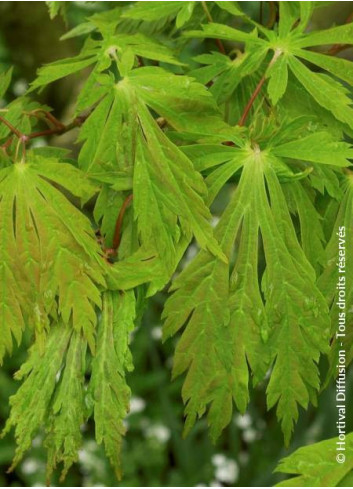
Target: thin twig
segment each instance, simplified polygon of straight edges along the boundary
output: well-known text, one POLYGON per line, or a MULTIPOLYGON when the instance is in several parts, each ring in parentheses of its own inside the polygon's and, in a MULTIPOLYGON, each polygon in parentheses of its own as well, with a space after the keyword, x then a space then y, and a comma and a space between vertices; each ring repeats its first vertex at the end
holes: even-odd
POLYGON ((121 239, 121 230, 125 213, 127 208, 131 202, 133 198, 133 194, 130 194, 124 201, 121 207, 116 223, 114 236, 113 241, 113 248, 115 252, 116 253, 119 247, 121 239))
POLYGON ((1 116, 0 117, 0 122, 1 122, 7 126, 13 134, 14 134, 19 138, 21 138, 23 135, 19 130, 15 128, 12 124, 1 116))
POLYGON ((44 115, 44 120, 48 123, 48 122, 55 126, 55 127, 59 129, 59 128, 63 129, 65 126, 62 122, 57 119, 54 115, 47 111, 43 109, 35 109, 35 110, 25 113, 29 116, 33 116, 36 117, 40 119, 43 119, 39 114, 43 114, 44 115))
MULTIPOLYGON (((209 23, 213 23, 213 19, 211 14, 207 6, 206 1, 201 1, 202 7, 204 11, 209 23)), ((222 54, 226 54, 226 51, 224 46, 221 40, 219 39, 215 39, 217 45, 219 50, 222 54)))
POLYGON ((20 161, 24 162, 26 153, 26 145, 27 137, 25 136, 23 136, 19 138, 16 146, 15 157, 15 161, 18 161, 20 146, 22 146, 22 160, 20 161))
POLYGON ((259 94, 265 82, 267 77, 268 71, 282 53, 280 50, 276 50, 264 74, 258 83, 247 104, 238 123, 239 126, 244 126, 245 123, 248 115, 252 107, 255 100, 259 94))
POLYGON ((77 127, 80 127, 90 114, 90 113, 84 116, 79 116, 72 121, 72 122, 66 125, 62 124, 61 127, 58 127, 50 129, 35 132, 28 135, 28 139, 31 140, 38 137, 41 137, 53 135, 61 135, 77 127))
MULTIPOLYGON (((76 117, 73 121, 66 125, 62 123, 51 114, 43 110, 45 114, 47 119, 51 121, 56 127, 34 132, 27 135, 22 133, 17 129, 7 120, 0 116, 0 122, 4 123, 11 131, 20 140, 21 144, 25 145, 29 141, 36 138, 46 136, 56 135, 60 135, 65 133, 77 127, 81 126, 93 111, 95 109, 96 105, 89 111, 85 114, 80 115, 76 117)), ((27 115, 31 115, 28 112, 27 115)), ((7 147, 7 143, 5 143, 6 146, 7 147)))
POLYGON ((6 155, 7 155, 7 150, 11 144, 13 140, 13 137, 10 137, 1 147, 1 148, 6 155))
POLYGON ((352 46, 350 45, 352 44, 337 44, 333 46, 325 53, 328 55, 329 55, 333 56, 346 49, 352 46))
POLYGON ((269 1, 269 18, 266 27, 269 29, 271 29, 275 23, 277 14, 275 2, 273 1, 269 1))
POLYGON ((243 127, 245 123, 248 115, 253 104, 255 100, 260 92, 263 85, 266 79, 266 78, 265 74, 260 80, 251 96, 247 104, 239 121, 238 125, 243 127))
MULTIPOLYGON (((334 44, 327 52, 326 54, 330 55, 334 55, 351 46, 350 44, 334 44)), ((353 19, 353 11, 347 18, 345 22, 345 24, 349 24, 353 19)))

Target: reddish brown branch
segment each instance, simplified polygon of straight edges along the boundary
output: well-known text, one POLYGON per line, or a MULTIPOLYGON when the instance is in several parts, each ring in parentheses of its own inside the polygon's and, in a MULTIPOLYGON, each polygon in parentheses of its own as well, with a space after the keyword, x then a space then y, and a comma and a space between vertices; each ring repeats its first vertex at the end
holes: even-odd
POLYGON ((352 46, 349 44, 336 44, 329 49, 326 54, 331 55, 331 56, 335 55, 344 50, 352 46))
POLYGON ((10 137, 1 147, 1 148, 6 155, 7 155, 7 150, 11 144, 13 140, 13 137, 10 137))
POLYGON ((47 111, 43 109, 36 109, 28 113, 29 116, 33 116, 39 118, 39 119, 43 119, 48 123, 52 123, 47 125, 51 126, 51 124, 58 129, 64 129, 65 125, 54 116, 54 115, 47 111), (44 117, 42 117, 38 114, 43 114, 44 117))
POLYGON ((260 80, 251 96, 247 104, 239 121, 238 125, 243 127, 245 123, 248 115, 254 102, 261 90, 266 78, 264 74, 263 76, 260 80))
POLYGON ((8 121, 1 116, 0 117, 0 122, 4 123, 11 131, 15 135, 16 135, 23 145, 24 145, 29 141, 38 137, 48 136, 55 135, 60 135, 65 133, 73 129, 73 128, 81 126, 84 122, 87 119, 94 109, 94 108, 86 114, 80 115, 77 117, 70 123, 66 125, 62 123, 51 114, 45 111, 42 112, 45 113, 45 117, 55 125, 56 127, 40 131, 37 131, 27 135, 22 133, 17 129, 8 121))
POLYGON ((276 21, 277 13, 276 6, 274 1, 269 1, 269 18, 266 27, 269 29, 271 29, 275 23, 276 21))
POLYGON ((23 138, 24 135, 17 129, 8 121, 1 116, 0 117, 0 122, 1 122, 7 126, 13 134, 15 134, 19 139, 23 138))
MULTIPOLYGON (((204 11, 209 23, 213 23, 213 19, 211 14, 209 10, 205 1, 201 1, 202 7, 204 11)), ((217 38, 215 40, 219 50, 222 54, 226 54, 226 51, 224 46, 221 40, 217 38)))
POLYGON ((73 128, 81 126, 90 114, 90 113, 84 116, 79 116, 76 118, 70 123, 66 125, 60 123, 61 125, 60 127, 56 127, 54 128, 36 132, 29 134, 28 137, 29 140, 39 137, 54 135, 60 135, 65 133, 73 129, 73 128))
POLYGON ((268 71, 282 53, 280 50, 276 50, 264 74, 258 83, 248 102, 238 123, 239 126, 244 126, 245 123, 248 115, 253 105, 255 100, 261 91, 262 88, 266 80, 268 71))
MULTIPOLYGON (((334 44, 327 52, 326 54, 330 55, 334 55, 351 46, 350 44, 334 44)), ((353 18, 353 11, 347 18, 345 22, 345 24, 352 22, 353 18)))
POLYGON ((217 45, 219 50, 222 54, 226 54, 226 51, 224 46, 221 40, 217 38, 218 39, 215 39, 217 45))
POLYGON ((113 248, 116 252, 118 249, 120 244, 121 238, 121 230, 125 213, 127 208, 131 202, 133 198, 133 194, 130 194, 124 201, 121 207, 116 223, 114 236, 113 241, 113 248))

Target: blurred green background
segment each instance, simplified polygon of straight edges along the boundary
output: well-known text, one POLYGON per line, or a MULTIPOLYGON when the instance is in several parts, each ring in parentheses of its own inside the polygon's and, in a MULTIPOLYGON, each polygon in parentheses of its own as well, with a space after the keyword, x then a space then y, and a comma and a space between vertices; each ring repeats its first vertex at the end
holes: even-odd
MULTIPOLYGON (((318 408, 310 408, 308 412, 302 411, 289 451, 283 447, 283 438, 273 410, 267 413, 265 402, 265 384, 258 387, 252 394, 252 401, 245 416, 234 413, 233 420, 215 446, 210 441, 205 420, 199 421, 187 439, 182 438, 183 410, 181 398, 182 379, 171 382, 171 371, 174 342, 161 343, 161 313, 166 296, 165 292, 157 295, 149 303, 141 323, 134 333, 132 343, 135 371, 128 376, 132 392, 131 412, 126 421, 128 429, 123 448, 123 461, 124 477, 121 486, 272 486, 281 478, 272 472, 281 458, 300 446, 334 436, 336 416, 333 388, 329 388, 320 395, 318 408)), ((66 22, 60 17, 50 20, 45 2, 5 2, 0 2, 0 71, 14 65, 14 78, 6 101, 0 101, 0 107, 13 98, 22 95, 35 75, 36 69, 44 63, 76 54, 82 42, 80 38, 60 42, 60 36, 95 12, 117 6, 120 2, 64 2, 69 5, 66 22)), ((90 423, 83 427, 84 441, 78 462, 70 471, 64 486, 119 486, 101 448, 94 442, 94 426, 90 423)), ((39 433, 26 457, 12 474, 6 473, 14 452, 14 442, 11 434, 0 441, 0 486, 45 486, 45 452, 41 445, 43 436, 39 433)), ((59 119, 69 120, 85 73, 54 83, 38 96, 40 101, 51 106, 59 119)), ((17 349, 0 370, 0 425, 2 429, 8 413, 8 398, 18 387, 12 376, 24 360, 26 348, 30 342, 29 337, 22 347, 17 349)), ((353 2, 320 2, 326 5, 315 14, 312 27, 320 28, 330 26, 333 22, 342 23, 353 9, 353 2)), ((74 148, 75 134, 71 132, 50 142, 74 148)), ((256 18, 260 10, 260 2, 244 2, 256 18)), ((183 265, 197 250, 191 247, 183 265)), ((353 420, 349 420, 347 429, 352 430, 353 420)), ((57 475, 51 485, 59 484, 57 475)))

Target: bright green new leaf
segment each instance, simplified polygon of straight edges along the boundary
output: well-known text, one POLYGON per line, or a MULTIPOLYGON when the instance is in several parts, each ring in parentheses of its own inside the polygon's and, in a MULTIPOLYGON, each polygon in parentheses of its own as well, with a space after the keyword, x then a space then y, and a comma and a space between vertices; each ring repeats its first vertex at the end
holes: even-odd
POLYGON ((166 320, 164 331, 165 338, 171 336, 186 323, 186 328, 177 347, 174 365, 174 376, 188 371, 183 390, 187 419, 186 430, 190 429, 197 416, 201 416, 209 405, 209 421, 212 436, 216 437, 230 420, 233 399, 242 413, 246 408, 248 400, 249 364, 256 383, 263 377, 269 364, 274 364, 267 392, 269 408, 278 403, 277 412, 288 443, 298 412, 297 404, 306 407, 319 388, 317 363, 321 352, 328 351, 329 325, 325 300, 314 284, 315 275, 298 242, 282 191, 274 170, 276 166, 273 156, 256 149, 245 148, 241 151, 234 150, 242 162, 243 172, 235 195, 216 228, 216 235, 226 256, 230 259, 236 236, 240 233, 240 246, 233 269, 203 251, 177 278, 172 285, 173 294, 167 302, 164 313, 166 320), (262 284, 265 300, 261 297, 258 273, 258 239, 259 231, 263 241, 266 263, 262 284), (269 192, 267 197, 265 181, 269 192))
POLYGON ((85 359, 87 346, 87 342, 80 333, 74 332, 72 335, 66 356, 64 370, 60 372, 60 376, 51 405, 46 428, 47 434, 44 444, 48 451, 47 478, 49 481, 55 468, 62 462, 63 468, 61 476, 61 481, 65 478, 68 471, 72 464, 78 461, 78 453, 81 447, 82 441, 82 435, 81 428, 86 420, 87 415, 85 401, 85 359), (66 401, 70 398, 70 404, 66 401))
POLYGON ((135 300, 134 291, 128 292, 104 292, 102 315, 98 329, 96 355, 92 364, 92 375, 89 390, 93 400, 96 437, 98 443, 102 443, 118 478, 121 478, 120 455, 122 438, 125 433, 124 419, 129 410, 130 390, 126 382, 126 371, 133 370, 132 361, 129 349, 129 336, 134 326, 135 312, 135 300))
POLYGON ((60 323, 52 327, 47 340, 44 355, 40 353, 41 348, 37 343, 32 346, 29 358, 21 367, 15 377, 20 380, 24 379, 22 384, 14 396, 10 398, 11 413, 6 423, 3 435, 10 431, 13 426, 15 430, 15 438, 17 445, 15 456, 12 465, 12 469, 17 465, 22 458, 25 452, 31 447, 31 443, 34 438, 47 421, 51 403, 56 386, 58 372, 62 366, 64 357, 69 344, 72 333, 71 329, 60 323))
MULTIPOLYGON (((164 329, 164 338, 174 335, 186 323, 186 328, 177 347, 174 360, 173 375, 179 375, 188 370, 182 393, 187 417, 185 430, 189 431, 198 416, 202 415, 210 404, 208 417, 212 435, 215 439, 231 420, 233 399, 242 413, 246 408, 248 397, 248 388, 249 376, 247 360, 251 363, 257 377, 261 377, 265 372, 266 363, 259 324, 260 317, 254 317, 249 302, 249 294, 252 284, 247 281, 237 289, 232 282, 236 281, 236 273, 229 284, 229 266, 203 250, 196 258, 177 278, 172 285, 173 294, 167 302, 163 314, 166 318, 164 329), (245 331, 244 327, 243 321, 248 323, 245 331)), ((220 240, 224 252, 229 258, 236 234, 241 224, 243 215, 250 205, 246 197, 251 189, 252 174, 250 166, 243 175, 242 183, 216 228, 216 235, 220 240)), ((252 251, 252 261, 247 265, 256 276, 256 266, 257 260, 256 247, 252 251)), ((243 255, 238 267, 246 266, 244 261, 247 257, 243 255)), ((254 235, 248 244, 254 245, 254 235)), ((256 235, 256 225, 254 231, 256 235)))
POLYGON ((304 186, 299 182, 297 183, 293 182, 290 184, 284 186, 287 201, 289 201, 289 207, 292 213, 298 216, 300 227, 300 242, 304 252, 312 266, 313 266, 318 273, 321 267, 324 249, 323 245, 324 241, 324 235, 322 227, 322 219, 304 186))
POLYGON ((202 248, 206 248, 221 256, 220 250, 212 234, 212 229, 209 221, 211 216, 204 202, 206 187, 199 173, 195 171, 190 160, 168 139, 151 115, 145 104, 149 105, 158 113, 178 126, 177 109, 183 105, 190 111, 198 103, 204 107, 214 110, 213 102, 209 102, 209 95, 202 92, 201 97, 194 97, 198 84, 188 84, 188 79, 184 80, 159 69, 146 68, 137 70, 137 76, 131 75, 113 87, 110 92, 84 124, 81 136, 85 141, 79 158, 80 166, 88 172, 122 171, 133 167, 132 190, 134 198, 132 204, 142 245, 150 250, 154 249, 162 264, 169 278, 181 256, 179 249, 185 247, 184 239, 190 240, 193 233, 202 248), (162 91, 161 80, 158 80, 157 74, 165 75, 170 84, 178 90, 170 95, 162 91), (116 143, 112 145, 110 135, 113 131, 117 136, 116 143))
POLYGON ((349 23, 324 30, 315 32, 311 32, 304 37, 297 41, 297 45, 302 48, 322 45, 341 44, 352 44, 353 34, 353 23, 351 22, 349 23))
POLYGON ((302 31, 306 28, 309 22, 313 12, 315 8, 315 2, 313 1, 301 1, 297 3, 299 3, 300 11, 300 21, 298 25, 298 29, 302 31))
POLYGON ((322 74, 318 74, 309 69, 296 58, 302 58, 310 61, 342 80, 352 83, 351 69, 351 63, 345 60, 312 52, 302 48, 323 44, 352 44, 352 23, 316 33, 307 34, 303 32, 310 18, 313 9, 312 2, 299 2, 300 9, 296 8, 295 2, 280 2, 280 16, 278 33, 261 28, 267 39, 262 39, 256 35, 256 31, 249 33, 235 29, 225 25, 214 23, 204 25, 202 31, 191 31, 186 34, 190 37, 207 37, 245 43, 254 51, 255 49, 265 52, 272 49, 275 53, 275 57, 266 71, 266 77, 270 77, 267 90, 274 105, 284 94, 287 84, 287 65, 299 81, 316 101, 334 114, 337 119, 353 127, 353 112, 351 99, 347 96, 345 88, 338 82, 332 78, 322 74), (300 17, 300 21, 296 28, 296 22, 300 17), (302 3, 309 4, 302 7, 302 3))
POLYGON ((21 336, 21 330, 27 325, 35 329, 37 336, 42 337, 49 324, 48 316, 55 317, 56 312, 52 310, 56 308, 66 324, 70 323, 77 330, 83 329, 91 347, 94 348, 94 328, 96 321, 95 306, 100 307, 101 303, 99 288, 105 285, 103 261, 89 221, 52 183, 61 185, 74 195, 87 199, 95 193, 95 187, 90 184, 79 171, 70 165, 62 164, 55 160, 32 156, 30 161, 16 163, 0 171, 0 200, 3 238, 1 242, 1 292, 2 324, 1 357, 6 349, 11 352, 11 333, 19 343, 21 336), (21 283, 21 289, 18 293, 18 283, 21 283))
POLYGON ((127 258, 121 261, 119 261, 110 267, 107 276, 107 281, 108 287, 112 290, 128 290, 147 282, 152 282, 156 284, 160 282, 157 290, 163 287, 166 281, 161 262, 156 252, 152 249, 151 250, 140 248, 137 251, 127 258))
POLYGON ((59 14, 61 14, 65 20, 66 18, 66 9, 67 5, 59 1, 46 1, 45 3, 47 4, 49 11, 50 18, 53 19, 59 14))
POLYGON ((338 438, 333 438, 300 448, 289 456, 281 460, 275 472, 279 472, 294 476, 276 485, 276 487, 338 487, 336 486, 350 487, 352 483, 353 457, 353 433, 347 435, 345 451, 341 452, 337 451, 337 446, 338 438), (345 457, 344 463, 337 463, 336 456, 342 453, 345 457))
POLYGON ((279 183, 269 165, 265 172, 271 204, 271 215, 264 185, 258 191, 259 199, 258 203, 262 226, 261 228, 266 262, 266 268, 262 283, 262 288, 265 296, 268 321, 272 328, 269 346, 274 363, 267 391, 267 401, 269 409, 277 403, 277 415, 281 422, 286 444, 289 442, 294 423, 298 417, 298 404, 307 409, 309 401, 313 402, 320 385, 317 364, 321 353, 328 352, 329 320, 327 316, 327 307, 323 297, 315 285, 315 275, 298 243, 279 183))
POLYGON ((353 159, 353 149, 348 143, 336 141, 329 132, 318 132, 275 146, 271 152, 277 156, 305 161, 336 166, 349 166, 350 164, 349 159, 353 159))
POLYGON ((182 27, 189 21, 192 16, 196 3, 195 1, 186 1, 181 9, 178 13, 176 19, 176 26, 178 29, 182 27))
POLYGON ((39 69, 37 75, 38 75, 35 81, 31 85, 31 90, 44 86, 57 80, 67 76, 73 74, 86 68, 94 63, 96 59, 93 52, 86 55, 84 53, 80 56, 75 57, 57 61, 47 65, 39 69))
POLYGON ((134 208, 137 217, 140 221, 140 231, 146 242, 152 242, 160 239, 163 228, 167 230, 166 241, 160 243, 162 247, 156 241, 156 247, 161 256, 168 257, 169 249, 163 246, 171 239, 178 241, 179 237, 174 234, 176 229, 175 217, 179 216, 181 224, 185 229, 186 235, 189 228, 194 234, 201 247, 209 250, 213 253, 222 257, 216 241, 213 237, 211 227, 209 223, 210 215, 204 203, 202 196, 205 191, 204 184, 200 176, 193 169, 191 163, 169 140, 157 127, 147 110, 142 106, 138 110, 141 130, 137 144, 137 158, 134 176, 134 190, 136 197, 134 201, 134 208), (160 227, 164 220, 168 225, 160 227), (159 192, 164 186, 164 193, 159 192), (161 164, 164 160, 164 169, 161 164))
POLYGON ((0 99, 3 98, 10 84, 12 76, 12 68, 11 68, 8 70, 0 74, 0 99))
POLYGON ((238 6, 237 2, 231 1, 216 1, 217 6, 222 9, 225 10, 233 15, 237 16, 241 16, 241 17, 245 15, 243 11, 238 6))
POLYGON ((219 103, 226 101, 233 93, 243 78, 251 74, 257 70, 262 63, 266 55, 266 51, 262 49, 255 50, 243 53, 238 53, 236 58, 232 60, 227 56, 217 52, 207 55, 202 55, 195 57, 195 61, 208 65, 194 70, 189 75, 194 77, 199 81, 206 84, 213 80, 210 91, 219 103))
POLYGON ((195 3, 193 2, 166 1, 156 2, 151 2, 147 1, 142 3, 136 3, 128 10, 123 14, 124 17, 132 19, 136 19, 144 21, 153 21, 161 19, 163 17, 169 17, 174 18, 183 7, 185 3, 195 3))
POLYGON ((266 42, 258 37, 255 31, 250 33, 243 31, 221 24, 220 24, 214 22, 209 24, 202 26, 203 30, 201 31, 187 31, 184 35, 188 37, 199 38, 209 38, 222 39, 230 41, 247 42, 254 44, 252 45, 262 46, 266 44, 266 42))
POLYGON ((187 131, 191 133, 201 134, 205 134, 206 131, 210 133, 223 133, 230 130, 221 118, 221 113, 213 97, 206 88, 192 78, 187 76, 177 76, 157 67, 150 68, 145 67, 132 71, 128 78, 130 83, 135 89, 137 94, 148 106, 162 117, 166 119, 169 124, 178 131, 187 131))
POLYGON ((131 50, 133 63, 135 56, 146 57, 146 58, 172 64, 181 65, 175 58, 172 51, 167 47, 141 33, 130 34, 118 33, 109 33, 101 40, 88 39, 81 51, 76 57, 66 58, 46 65, 38 70, 38 76, 31 85, 30 91, 37 89, 62 78, 82 70, 91 65, 95 65, 94 72, 100 73, 110 67, 113 60, 119 61, 126 50, 131 50))
POLYGON ((289 60, 289 67, 299 81, 317 102, 325 108, 331 111, 338 120, 347 124, 348 126, 353 127, 353 109, 351 106, 352 101, 349 97, 346 89, 341 84, 324 74, 315 73, 310 70, 302 63, 292 56, 289 60))
POLYGON ((272 66, 268 72, 269 80, 267 90, 273 105, 276 105, 278 101, 283 95, 285 92, 287 87, 288 75, 287 62, 284 56, 281 56, 277 62, 272 66))

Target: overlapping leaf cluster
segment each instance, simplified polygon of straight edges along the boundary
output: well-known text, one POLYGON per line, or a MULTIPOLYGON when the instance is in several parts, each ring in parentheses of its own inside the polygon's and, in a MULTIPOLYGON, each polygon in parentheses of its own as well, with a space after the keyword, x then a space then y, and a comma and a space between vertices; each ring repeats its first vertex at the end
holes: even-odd
MULTIPOLYGON (((172 280, 170 295, 163 312, 165 339, 181 331, 174 358, 174 376, 186 373, 182 394, 186 409, 186 433, 206 411, 212 437, 216 439, 231 420, 234 405, 244 413, 249 401, 249 386, 266 383, 267 408, 275 407, 288 445, 300 408, 315 402, 320 388, 319 360, 327 353, 331 363, 328 379, 334 374, 336 347, 334 333, 337 269, 335 265, 338 226, 352 227, 353 191, 350 167, 353 151, 347 140, 353 130, 353 112, 349 85, 353 84, 352 62, 315 49, 319 46, 352 44, 352 23, 312 33, 310 21, 318 2, 279 2, 279 21, 269 28, 254 20, 234 2, 137 2, 93 15, 63 37, 87 36, 79 55, 40 68, 29 92, 85 69, 91 69, 76 102, 76 121, 81 122, 77 163, 55 148, 20 150, 28 138, 17 141, 10 126, 27 135, 37 126, 32 116, 48 111, 25 95, 7 106, 0 134, 2 145, 0 177, 0 360, 13 349, 13 338, 19 343, 26 328, 36 334, 29 358, 16 376, 24 382, 11 400, 11 412, 5 431, 14 427, 18 447, 13 464, 17 464, 39 430, 44 430, 48 457, 48 477, 59 463, 63 465, 63 476, 77 458, 82 436, 80 427, 93 415, 97 441, 102 444, 119 477, 119 456, 130 393, 124 377, 133 364, 128 345, 138 312, 135 297, 152 295, 172 280), (211 209, 230 185, 233 194, 213 230, 211 209), (200 251, 186 267, 182 259, 193 238, 200 251), (197 41, 200 54, 190 59, 188 48, 197 41)), ((353 300, 352 236, 347 233, 347 300, 353 300)), ((8 71, 0 76, 0 97, 4 96, 11 75, 8 71)), ((281 467, 299 472, 294 456, 281 467)), ((63 9, 58 2, 49 2, 52 17, 63 9)), ((347 348, 353 356, 348 333, 347 348)))

